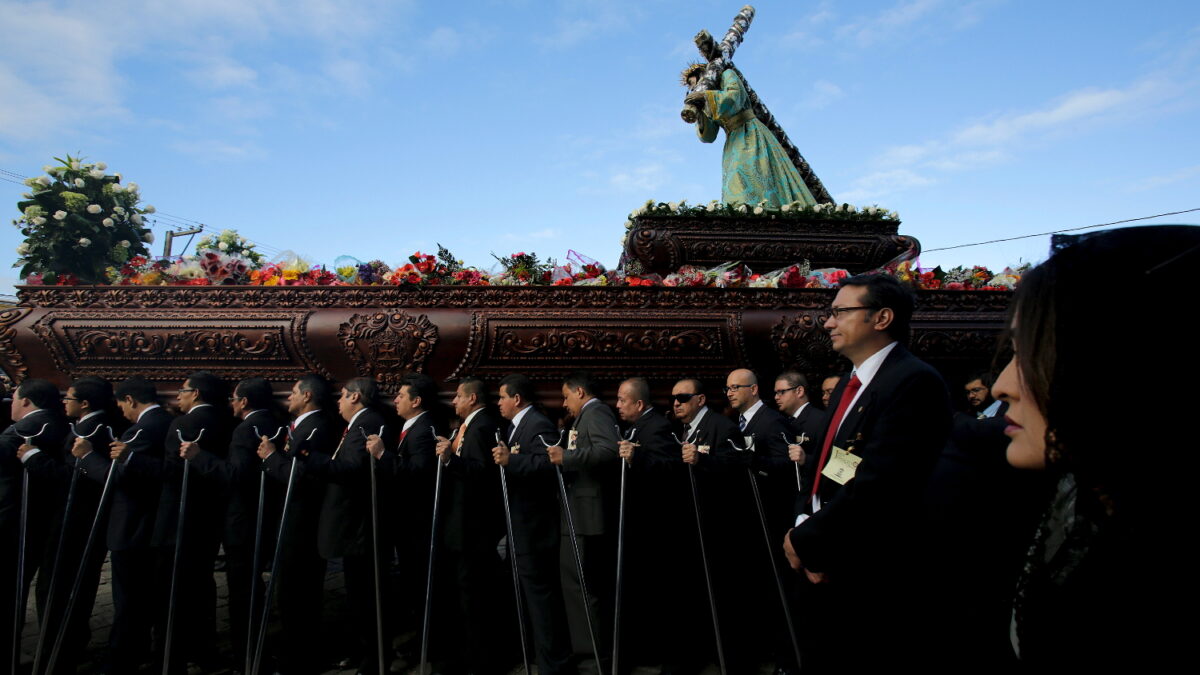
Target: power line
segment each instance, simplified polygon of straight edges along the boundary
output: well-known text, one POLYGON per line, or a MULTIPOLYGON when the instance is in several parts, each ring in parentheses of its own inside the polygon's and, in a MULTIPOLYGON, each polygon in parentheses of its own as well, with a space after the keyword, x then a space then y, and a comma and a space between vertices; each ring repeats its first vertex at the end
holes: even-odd
POLYGON ((923 253, 956 249, 1037 237, 1109 226, 1151 219, 1200 211, 1200 207, 1185 210, 1158 214, 1156 215, 1133 218, 1098 224, 1058 230, 1053 231, 978 242, 924 250, 923 253))

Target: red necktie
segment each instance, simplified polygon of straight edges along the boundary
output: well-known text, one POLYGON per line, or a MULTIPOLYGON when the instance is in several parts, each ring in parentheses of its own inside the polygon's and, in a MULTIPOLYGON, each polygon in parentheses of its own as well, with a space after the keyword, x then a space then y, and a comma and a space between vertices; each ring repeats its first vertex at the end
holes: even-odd
POLYGON ((847 410, 862 384, 857 375, 853 374, 842 394, 839 404, 830 420, 830 424, 826 432, 813 486, 811 496, 817 495, 823 469, 826 464, 836 434, 847 410))
POLYGON ((399 442, 403 443, 408 432, 408 430, 403 430, 400 437, 399 442))

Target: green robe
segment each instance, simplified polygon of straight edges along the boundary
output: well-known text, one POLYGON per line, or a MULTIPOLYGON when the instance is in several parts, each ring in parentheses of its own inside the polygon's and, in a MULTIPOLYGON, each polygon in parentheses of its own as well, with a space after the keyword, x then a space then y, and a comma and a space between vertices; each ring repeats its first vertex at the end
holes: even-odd
POLYGON ((726 138, 722 161, 722 201, 727 204, 743 203, 753 206, 763 201, 776 207, 799 201, 805 204, 816 204, 815 199, 774 135, 754 116, 741 80, 732 69, 726 69, 721 76, 721 89, 707 91, 705 108, 697 123, 697 132, 702 142, 711 143, 716 139, 718 127, 726 129, 726 138))

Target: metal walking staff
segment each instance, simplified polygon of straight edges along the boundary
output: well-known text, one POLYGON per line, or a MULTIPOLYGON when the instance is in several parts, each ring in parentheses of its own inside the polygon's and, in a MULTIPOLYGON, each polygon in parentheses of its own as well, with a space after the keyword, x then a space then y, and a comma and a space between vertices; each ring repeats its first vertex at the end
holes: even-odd
MULTIPOLYGON (((558 483, 560 501, 566 517, 566 522, 580 584, 588 630, 598 675, 602 675, 604 671, 600 661, 600 655, 596 633, 593 624, 592 613, 585 579, 583 565, 576 530, 565 487, 565 483, 560 466, 554 465, 558 483)), ((548 448, 558 446, 560 448, 564 432, 560 431, 558 441, 554 445, 548 444, 539 435, 537 439, 548 448)))
MULTIPOLYGON (((289 508, 293 492, 297 460, 296 454, 293 450, 289 472, 280 518, 280 522, 270 572, 264 592, 264 603, 259 624, 258 634, 259 638, 256 644, 252 666, 248 675, 258 675, 264 650, 265 638, 270 615, 272 590, 282 552, 282 545, 289 508)), ((305 440, 311 440, 316 431, 315 427, 305 440)), ((290 445, 291 430, 288 434, 288 442, 290 445)))
MULTIPOLYGON (((799 437, 797 437, 794 443, 788 439, 786 433, 780 432, 783 439, 788 445, 801 445, 808 440, 806 433, 801 433, 799 437)), ((796 482, 798 492, 802 494, 804 493, 801 477, 800 462, 794 462, 796 482)))
MULTIPOLYGON (((13 673, 18 673, 20 651, 21 625, 24 617, 25 603, 24 591, 25 545, 27 532, 29 475, 22 464, 22 485, 17 557, 16 591, 14 603, 14 607, 11 664, 13 673)), ((50 423, 45 423, 36 435, 29 436, 20 435, 24 440, 24 444, 28 445, 45 431, 50 423)))
MULTIPOLYGON (((443 463, 440 457, 435 456, 437 467, 436 471, 430 546, 427 575, 426 592, 422 630, 420 664, 418 675, 428 675, 426 670, 427 660, 427 652, 430 628, 432 587, 437 535, 437 528, 443 469, 443 463)), ((448 440, 452 442, 457 434, 458 428, 451 435, 448 440)))
MULTIPOLYGON (((368 450, 368 456, 370 471, 371 519, 374 586, 375 590, 376 646, 379 669, 381 675, 386 669, 384 655, 383 636, 382 599, 380 550, 378 528, 378 500, 376 476, 376 458, 368 450)), ((364 439, 369 437, 363 428, 359 427, 361 433, 364 439)), ((385 426, 381 426, 377 435, 381 437, 385 430, 385 426)))
MULTIPOLYGON (((748 477, 752 488, 754 499, 767 548, 768 556, 777 588, 788 632, 792 645, 797 665, 801 665, 801 655, 792 617, 775 555, 776 545, 772 541, 769 531, 756 475, 752 467, 747 466, 748 477)), ((747 449, 753 452, 754 446, 753 437, 750 435, 747 449)), ((727 440, 735 451, 741 451, 731 440, 727 440)))
MULTIPOLYGON (((524 670, 526 675, 530 674, 530 663, 528 655, 527 639, 524 621, 524 614, 521 589, 518 570, 510 504, 506 475, 506 467, 501 466, 500 471, 500 476, 507 531, 507 539, 508 555, 511 564, 514 589, 516 600, 516 606, 524 670)), ((494 433, 497 447, 503 444, 499 430, 494 433)))
MULTIPOLYGON (((253 656, 257 642, 261 640, 262 634, 258 633, 258 640, 255 639, 255 623, 256 613, 255 608, 258 586, 261 582, 260 569, 261 560, 260 554, 263 526, 266 472, 260 462, 260 475, 257 505, 255 533, 250 580, 249 611, 247 626, 245 665, 245 673, 251 673, 253 665, 253 656)), ((286 425, 278 428, 275 434, 267 440, 274 441, 282 432, 289 430, 286 425)), ((253 426, 255 437, 259 439, 264 437, 259 431, 257 426, 253 426)))
MULTIPOLYGON (((190 460, 185 458, 182 478, 175 547, 170 586, 166 632, 164 640, 163 675, 169 675, 170 669, 170 660, 173 642, 173 630, 176 605, 178 574, 181 555, 188 489, 188 483, 190 464, 190 460)), ((194 440, 188 441, 183 438, 181 429, 176 429, 181 444, 186 443, 199 443, 206 428, 202 428, 194 440)))
MULTIPOLYGON (((75 457, 70 480, 57 545, 54 556, 45 608, 46 615, 42 620, 35 649, 33 673, 39 673, 44 648, 49 626, 54 612, 54 603, 58 582, 60 565, 66 537, 67 527, 69 523, 80 469, 80 459, 75 457)), ((70 427, 72 433, 75 437, 89 439, 106 426, 101 424, 86 435, 80 435, 76 430, 75 424, 71 422, 70 427)))
MULTIPOLYGON (((116 466, 116 460, 111 460, 93 521, 81 555, 81 560, 55 640, 48 660, 46 672, 53 673, 72 617, 88 559, 95 544, 96 536, 106 510, 116 466)), ((142 429, 138 429, 131 438, 122 442, 127 445, 133 442, 140 436, 142 429)), ((117 441, 110 426, 107 431, 113 443, 117 441)))
MULTIPOLYGON (((727 671, 712 580, 712 576, 706 550, 697 485, 693 464, 687 465, 690 482, 692 498, 696 520, 699 543, 704 574, 716 644, 719 667, 722 675, 726 675, 727 671)), ((698 440, 698 431, 690 438, 683 440, 673 434, 674 439, 682 446, 698 440)))
MULTIPOLYGON (((619 660, 620 632, 623 580, 624 543, 626 492, 626 477, 629 461, 622 459, 621 466, 619 510, 614 611, 612 670, 614 674, 620 672, 618 668, 619 660)), ((638 429, 633 428, 626 440, 632 443, 638 429)), ((619 428, 614 425, 617 431, 618 437, 622 436, 619 428)))

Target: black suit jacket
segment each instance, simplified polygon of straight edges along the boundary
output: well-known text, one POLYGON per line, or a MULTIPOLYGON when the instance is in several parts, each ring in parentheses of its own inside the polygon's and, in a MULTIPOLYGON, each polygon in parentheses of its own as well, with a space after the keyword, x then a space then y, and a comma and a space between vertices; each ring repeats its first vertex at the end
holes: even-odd
POLYGON ((480 409, 466 427, 458 454, 450 454, 444 470, 444 527, 441 533, 443 542, 451 551, 494 551, 505 530, 498 467, 493 460, 491 451, 496 444, 496 436, 499 426, 487 409, 480 409))
MULTIPOLYGON (((938 372, 897 344, 885 359, 877 373, 845 416, 833 444, 861 457, 855 476, 843 486, 822 476, 819 487, 823 507, 790 533, 791 543, 807 569, 816 572, 831 572, 850 584, 871 580, 881 585, 896 575, 877 575, 879 560, 895 560, 908 565, 917 564, 906 541, 919 535, 923 518, 923 498, 929 475, 948 437, 951 414, 947 389, 938 372)), ((831 408, 836 409, 847 384, 842 382, 831 399, 831 408)))
MULTIPOLYGON (((709 408, 700 419, 697 428, 689 438, 680 437, 686 442, 690 440, 700 447, 707 446, 709 452, 699 454, 696 466, 698 471, 713 472, 727 471, 731 469, 743 469, 751 463, 750 453, 744 450, 743 441, 735 423, 709 408)), ((684 426, 681 432, 686 433, 688 427, 684 426)))
MULTIPOLYGON (((369 454, 366 449, 366 437, 380 432, 382 427, 385 441, 391 437, 383 416, 374 410, 364 409, 347 429, 332 455, 311 454, 306 457, 306 470, 327 483, 318 526, 318 546, 322 557, 330 559, 353 555, 371 555, 371 494, 369 454)), ((387 535, 387 527, 380 521, 379 536, 387 535)))
POLYGON ((23 472, 29 470, 30 486, 28 527, 41 529, 47 526, 61 499, 62 491, 61 470, 65 465, 62 455, 64 440, 68 433, 67 421, 62 415, 46 410, 37 410, 30 413, 0 433, 0 531, 17 531, 21 504, 23 472), (24 467, 16 454, 26 437, 36 436, 30 443, 41 451, 29 459, 24 467))
POLYGON ((797 492, 795 476, 795 464, 789 460, 787 440, 789 426, 785 415, 764 403, 748 422, 745 429, 740 431, 745 446, 752 449, 751 466, 757 476, 766 519, 772 536, 782 536, 794 520, 793 513, 797 492))
POLYGON ((339 433, 337 426, 323 411, 318 411, 304 418, 292 431, 286 443, 275 442, 277 450, 263 462, 268 478, 280 488, 285 490, 290 478, 293 482, 293 491, 283 534, 284 555, 289 556, 296 551, 316 555, 318 525, 326 486, 324 481, 306 471, 308 457, 317 456, 316 464, 327 462, 336 447, 339 433), (292 477, 293 461, 296 473, 292 477))
POLYGON ((793 442, 802 437, 806 439, 801 444, 805 454, 805 461, 801 468, 801 481, 803 489, 797 492, 793 516, 804 512, 804 505, 810 495, 824 437, 829 421, 829 413, 809 403, 805 406, 798 416, 786 416, 789 439, 793 442))
POLYGON ((146 410, 138 421, 121 434, 120 439, 128 444, 128 452, 122 462, 113 467, 109 455, 109 449, 106 443, 93 436, 93 451, 80 461, 84 476, 101 485, 106 481, 111 465, 114 472, 110 489, 112 493, 106 546, 113 551, 122 551, 150 546, 156 518, 158 503, 162 490, 162 465, 165 439, 173 418, 162 406, 146 410))
POLYGON ((669 476, 678 477, 684 466, 679 445, 672 434, 671 422, 661 413, 654 409, 648 409, 630 426, 625 435, 638 445, 634 452, 631 467, 641 474, 662 478, 669 476))
POLYGON ((545 443, 554 444, 560 433, 549 419, 536 409, 528 409, 515 429, 510 424, 502 436, 513 453, 506 468, 512 514, 514 543, 519 555, 527 555, 531 552, 557 549, 560 544, 560 512, 558 488, 553 465, 549 461, 545 443))
MULTIPOLYGON (((222 460, 228 456, 228 451, 231 420, 227 412, 210 405, 195 408, 173 420, 164 440, 164 453, 161 465, 162 487, 151 546, 174 546, 176 541, 184 464, 179 452, 183 440, 192 441, 200 437, 199 446, 222 460)), ((189 469, 188 502, 184 520, 185 536, 199 536, 204 541, 216 541, 221 535, 225 512, 224 483, 212 475, 202 475, 189 469)))

